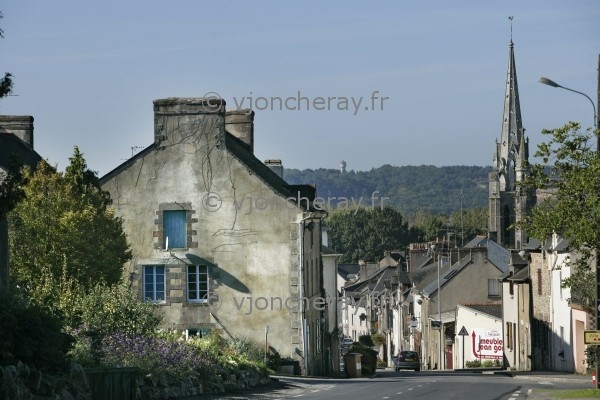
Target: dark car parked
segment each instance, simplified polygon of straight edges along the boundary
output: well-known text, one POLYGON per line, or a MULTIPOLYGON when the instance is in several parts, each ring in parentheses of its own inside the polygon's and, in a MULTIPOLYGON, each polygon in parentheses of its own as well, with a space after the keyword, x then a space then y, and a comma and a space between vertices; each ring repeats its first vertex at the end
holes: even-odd
POLYGON ((395 371, 398 371, 402 369, 408 369, 418 371, 420 371, 420 362, 419 357, 417 353, 413 351, 401 351, 394 359, 395 367, 395 371))

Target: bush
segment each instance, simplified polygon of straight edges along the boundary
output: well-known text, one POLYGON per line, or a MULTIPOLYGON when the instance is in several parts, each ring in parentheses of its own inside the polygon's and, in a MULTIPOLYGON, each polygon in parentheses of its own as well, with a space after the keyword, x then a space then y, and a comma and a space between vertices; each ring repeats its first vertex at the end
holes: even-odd
POLYGON ((0 363, 5 365, 14 363, 19 360, 28 365, 43 370, 53 370, 60 369, 66 366, 66 354, 73 341, 72 337, 63 331, 62 322, 59 316, 53 314, 47 309, 30 301, 24 293, 17 289, 10 289, 5 291, 0 291, 0 348, 0 363))
POLYGON ((466 361, 465 364, 467 368, 480 368, 482 365, 480 361, 478 360, 475 360, 471 361, 466 361))
POLYGON ((362 335, 358 337, 358 342, 364 346, 371 347, 375 346, 374 345, 371 335, 362 335))
POLYGON ((387 367, 387 362, 381 359, 377 359, 377 368, 383 368, 387 367))
POLYGON ((368 346, 363 346, 365 345, 355 343, 350 346, 349 351, 352 353, 359 353, 362 355, 361 360, 361 374, 367 376, 375 374, 377 366, 377 352, 373 350, 368 346))
POLYGON ((372 342, 374 345, 375 346, 381 346, 386 344, 386 337, 384 334, 380 333, 376 333, 372 335, 371 336, 372 342))

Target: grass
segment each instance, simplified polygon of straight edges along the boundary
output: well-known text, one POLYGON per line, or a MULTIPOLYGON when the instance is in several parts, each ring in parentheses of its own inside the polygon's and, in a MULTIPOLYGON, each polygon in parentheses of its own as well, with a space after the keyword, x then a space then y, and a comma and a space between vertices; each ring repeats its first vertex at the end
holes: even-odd
POLYGON ((600 399, 600 389, 589 388, 589 389, 560 390, 540 390, 540 392, 546 393, 555 399, 570 399, 589 398, 600 399))

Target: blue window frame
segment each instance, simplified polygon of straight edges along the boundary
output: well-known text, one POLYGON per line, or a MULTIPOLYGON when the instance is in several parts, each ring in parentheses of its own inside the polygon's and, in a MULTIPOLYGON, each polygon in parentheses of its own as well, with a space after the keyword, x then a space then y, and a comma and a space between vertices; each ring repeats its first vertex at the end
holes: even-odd
POLYGON ((144 266, 144 298, 146 301, 157 302, 165 302, 165 265, 156 265, 154 266, 144 266))
POLYGON ((208 302, 209 298, 208 266, 204 265, 188 265, 187 270, 187 300, 193 302, 208 302))
POLYGON ((185 210, 167 210, 163 212, 163 248, 187 248, 187 215, 185 210))

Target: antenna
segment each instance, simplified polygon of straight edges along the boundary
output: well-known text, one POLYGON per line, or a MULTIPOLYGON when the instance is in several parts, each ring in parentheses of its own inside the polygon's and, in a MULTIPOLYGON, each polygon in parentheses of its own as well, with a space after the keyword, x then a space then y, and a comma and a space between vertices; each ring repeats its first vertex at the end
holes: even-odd
POLYGON ((135 153, 135 150, 140 149, 144 148, 142 147, 144 146, 131 146, 132 156, 133 157, 135 153))
POLYGON ((508 18, 510 21, 510 34, 511 44, 512 42, 512 22, 514 17, 513 16, 509 16, 508 18))

